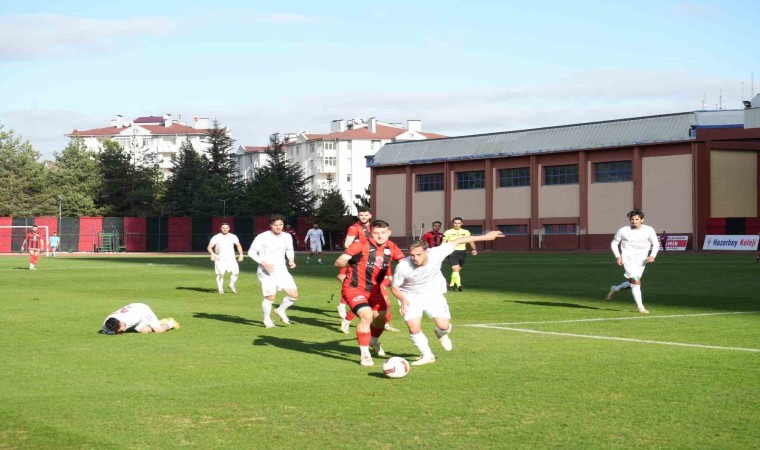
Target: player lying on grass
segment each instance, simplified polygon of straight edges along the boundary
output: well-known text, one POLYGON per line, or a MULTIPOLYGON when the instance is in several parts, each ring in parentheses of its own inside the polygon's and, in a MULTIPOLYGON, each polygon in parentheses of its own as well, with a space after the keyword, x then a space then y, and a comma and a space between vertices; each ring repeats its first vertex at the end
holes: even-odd
POLYGON ((480 241, 492 241, 505 235, 500 231, 492 231, 484 235, 458 238, 431 249, 426 241, 420 240, 413 241, 409 249, 409 256, 398 263, 394 272, 391 290, 401 304, 400 312, 407 324, 412 342, 422 355, 411 365, 421 365, 435 362, 435 357, 429 345, 428 339, 420 328, 423 312, 435 322, 434 331, 445 351, 449 351, 453 348, 449 335, 451 328, 451 318, 447 301, 444 295, 447 291, 446 279, 441 272, 441 265, 457 246, 480 241))
POLYGON ((102 333, 110 335, 121 334, 127 332, 150 333, 162 333, 172 329, 179 329, 180 325, 172 318, 168 318, 159 320, 156 315, 147 304, 140 303, 132 303, 121 308, 108 316, 103 324, 102 333))

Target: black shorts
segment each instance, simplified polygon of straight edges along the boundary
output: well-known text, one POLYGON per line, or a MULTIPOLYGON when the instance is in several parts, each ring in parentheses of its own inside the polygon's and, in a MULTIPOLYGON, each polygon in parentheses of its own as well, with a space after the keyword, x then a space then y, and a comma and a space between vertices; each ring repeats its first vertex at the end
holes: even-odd
POLYGON ((451 266, 457 266, 463 267, 467 253, 467 250, 454 250, 448 257, 448 261, 451 266))

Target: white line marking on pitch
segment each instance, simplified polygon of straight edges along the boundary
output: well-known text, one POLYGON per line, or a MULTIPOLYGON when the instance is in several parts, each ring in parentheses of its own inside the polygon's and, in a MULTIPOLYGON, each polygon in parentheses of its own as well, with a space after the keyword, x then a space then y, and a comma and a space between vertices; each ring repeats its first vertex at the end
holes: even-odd
POLYGON ((515 328, 484 325, 470 325, 482 328, 490 328, 528 333, 552 335, 593 339, 630 342, 688 347, 723 350, 731 350, 753 352, 760 352, 760 349, 756 349, 735 347, 726 347, 696 344, 692 344, 672 342, 660 341, 644 340, 628 338, 613 337, 589 335, 543 331, 515 328))
POLYGON ((605 321, 630 320, 669 318, 698 317, 709 316, 727 315, 748 314, 753 314, 760 313, 760 311, 741 311, 737 312, 706 313, 692 314, 668 315, 643 316, 645 315, 613 318, 602 318, 580 319, 571 320, 549 321, 530 321, 524 322, 502 323, 475 324, 463 325, 460 326, 481 327, 495 327, 502 325, 514 325, 537 324, 571 323, 582 322, 598 322, 605 321))

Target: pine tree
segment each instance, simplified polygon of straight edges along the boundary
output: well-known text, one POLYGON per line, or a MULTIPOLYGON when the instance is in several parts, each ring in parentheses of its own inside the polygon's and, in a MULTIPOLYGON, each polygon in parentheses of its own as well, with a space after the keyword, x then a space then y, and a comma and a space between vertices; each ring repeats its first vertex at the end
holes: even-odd
POLYGON ((353 202, 355 207, 356 207, 357 211, 364 210, 369 210, 371 207, 371 185, 367 185, 365 189, 363 194, 357 197, 355 201, 353 202))
POLYGON ((154 155, 141 151, 133 137, 129 153, 119 144, 113 141, 106 141, 98 155, 102 177, 101 188, 96 203, 106 215, 125 216, 147 216, 156 213, 158 202, 162 187, 161 173, 154 155))
POLYGON ((100 172, 100 168, 95 154, 87 149, 81 137, 73 137, 67 147, 59 153, 54 153, 55 161, 47 172, 47 194, 49 204, 57 206, 58 196, 62 196, 62 214, 70 217, 100 215, 100 210, 96 205, 96 199, 100 191, 102 178, 100 172))
POLYGON ((331 175, 328 179, 328 186, 323 192, 319 199, 320 205, 317 209, 315 216, 316 221, 326 233, 328 237, 329 248, 332 248, 332 238, 335 232, 344 231, 351 223, 351 218, 348 214, 348 207, 340 192, 334 184, 331 175))
MULTIPOLYGON (((178 157, 172 161, 171 173, 166 182, 166 189, 163 203, 167 213, 179 216, 194 216, 198 211, 198 202, 193 203, 196 199, 196 192, 201 188, 208 177, 209 167, 209 162, 207 158, 196 151, 189 140, 185 140, 181 145, 178 157)), ((207 216, 211 214, 200 214, 207 216)))
POLYGON ((213 123, 213 128, 208 130, 208 134, 204 139, 209 145, 207 150, 209 161, 209 172, 212 174, 217 174, 222 176, 232 182, 236 182, 238 177, 237 170, 237 164, 232 154, 235 140, 231 137, 228 128, 220 128, 219 122, 215 120, 213 123))
POLYGON ((45 177, 44 164, 39 161, 40 153, 34 149, 28 141, 24 142, 10 130, 6 131, 0 122, 0 200, 0 216, 30 216, 49 212, 51 205, 46 205, 43 199, 45 187, 45 177))

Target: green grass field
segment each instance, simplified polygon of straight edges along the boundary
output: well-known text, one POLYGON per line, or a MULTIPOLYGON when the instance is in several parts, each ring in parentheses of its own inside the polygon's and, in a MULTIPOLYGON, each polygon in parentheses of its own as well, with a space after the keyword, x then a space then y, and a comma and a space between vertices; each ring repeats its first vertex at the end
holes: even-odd
MULTIPOLYGON (((643 294, 650 316, 639 315, 628 291, 619 293, 614 303, 602 301, 611 284, 624 280, 611 255, 539 254, 485 254, 469 259, 462 275, 466 291, 447 295, 452 310, 454 351, 446 354, 435 341, 430 320, 423 321, 438 362, 412 369, 407 377, 396 381, 383 377, 379 357, 374 368, 360 367, 354 332, 347 336, 338 331, 335 255, 328 255, 325 266, 303 264, 302 254, 294 272, 302 297, 289 312, 293 324, 266 330, 261 323, 261 296, 253 262, 245 259, 237 294, 216 295, 212 263, 205 257, 77 257, 41 258, 38 272, 27 271, 25 256, 0 257, 0 345, 3 357, 0 367, 0 448, 374 448, 707 448, 760 449, 760 267, 751 255, 662 255, 645 273, 643 294), (174 316, 183 328, 165 334, 106 336, 97 333, 105 316, 129 302, 147 302, 160 317, 174 316)), ((382 341, 387 353, 413 359, 417 354, 406 332, 384 333, 382 341)))

